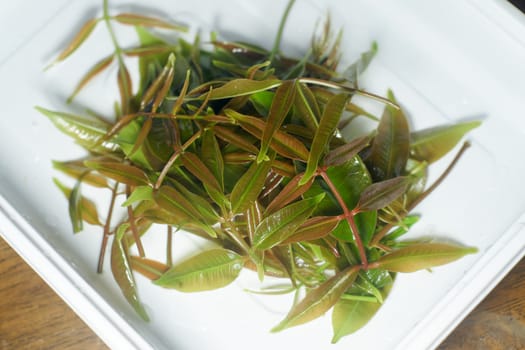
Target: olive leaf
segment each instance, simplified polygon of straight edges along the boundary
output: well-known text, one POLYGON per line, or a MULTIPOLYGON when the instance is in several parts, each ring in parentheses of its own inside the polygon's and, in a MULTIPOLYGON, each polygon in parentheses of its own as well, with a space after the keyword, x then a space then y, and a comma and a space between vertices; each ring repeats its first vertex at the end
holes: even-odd
POLYGON ((314 137, 308 158, 307 165, 304 176, 300 182, 300 184, 306 183, 313 175, 317 169, 319 162, 325 151, 329 140, 333 135, 345 106, 346 102, 349 98, 348 94, 337 94, 329 100, 325 108, 314 137))
POLYGON ((124 296, 128 302, 135 310, 140 317, 145 321, 149 321, 149 318, 138 296, 137 289, 137 285, 134 278, 130 264, 128 246, 126 242, 126 238, 125 231, 129 228, 129 224, 125 223, 119 226, 111 247, 111 271, 124 296))
POLYGON ((369 211, 381 209, 385 207, 402 195, 405 191, 409 183, 409 177, 399 176, 394 178, 371 184, 371 185, 364 189, 360 196, 359 201, 354 210, 354 212, 365 211, 369 211))
MULTIPOLYGON (((102 226, 96 206, 93 202, 80 194, 79 184, 76 190, 77 192, 73 194, 73 189, 70 188, 61 183, 58 179, 54 178, 53 181, 58 188, 59 188, 69 201, 73 201, 73 208, 70 208, 70 216, 73 226, 73 231, 76 233, 82 230, 82 225, 81 220, 93 225, 98 225, 102 226)), ((83 182, 86 175, 82 179, 83 182)))
POLYGON ((122 24, 129 25, 137 26, 152 27, 182 31, 187 31, 186 26, 180 25, 153 17, 131 13, 121 13, 112 17, 113 19, 122 24))
POLYGON ((338 225, 339 221, 336 217, 330 216, 316 216, 308 219, 287 238, 282 242, 286 244, 297 242, 311 241, 323 238, 329 235, 338 225))
POLYGON ((442 157, 455 147, 464 135, 481 124, 481 121, 471 121, 456 124, 434 127, 417 131, 411 134, 411 147, 412 157, 418 160, 425 161, 430 164, 436 161, 442 157))
POLYGON ((70 161, 52 161, 53 168, 58 170, 76 179, 83 175, 82 179, 83 183, 88 184, 95 187, 104 188, 108 188, 108 183, 107 179, 103 176, 94 172, 85 172, 90 169, 85 166, 83 160, 74 160, 70 161))
POLYGON ((371 62, 377 53, 378 49, 377 42, 374 41, 371 45, 370 49, 367 51, 362 53, 359 59, 347 68, 342 74, 345 79, 353 83, 357 83, 360 75, 364 72, 371 62))
POLYGON ((133 186, 151 185, 147 175, 143 170, 135 166, 114 161, 90 159, 85 161, 84 160, 84 165, 89 168, 95 170, 101 174, 118 182, 133 186))
POLYGON ((77 94, 95 77, 109 67, 114 60, 114 55, 112 54, 102 59, 95 64, 91 68, 81 79, 75 88, 72 94, 68 98, 66 102, 71 103, 77 94))
POLYGON ((308 198, 289 205, 266 217, 257 227, 255 231, 252 244, 255 249, 268 249, 280 243, 289 237, 311 216, 317 205, 323 199, 324 193, 317 196, 308 198))
POLYGON ((117 79, 120 95, 121 107, 121 111, 123 115, 129 114, 130 109, 130 105, 132 97, 132 82, 130 74, 128 68, 123 64, 119 62, 119 66, 117 74, 117 79))
POLYGON ((303 185, 298 185, 303 175, 299 174, 293 177, 279 193, 270 203, 266 208, 265 213, 272 213, 277 210, 280 209, 289 203, 295 200, 306 192, 311 186, 313 182, 313 179, 303 185))
POLYGON ((338 302, 341 296, 349 286, 353 283, 356 278, 358 269, 355 267, 351 267, 339 272, 316 288, 308 292, 304 298, 291 309, 285 318, 277 326, 272 329, 272 332, 277 332, 293 326, 296 326, 310 321, 324 314, 338 302))
POLYGON ((250 95, 257 92, 264 91, 277 87, 283 83, 277 79, 269 79, 258 81, 259 80, 243 79, 234 79, 212 90, 209 96, 209 100, 213 100, 222 99, 250 95))
POLYGON ((153 189, 151 186, 141 185, 143 186, 138 186, 134 188, 130 195, 121 205, 122 207, 126 207, 131 205, 137 202, 141 202, 149 200, 153 200, 153 189))
POLYGON ((329 166, 336 165, 340 165, 351 160, 353 158, 361 151, 368 146, 373 137, 370 135, 357 138, 349 142, 331 150, 325 155, 324 160, 324 165, 329 166))
POLYGON ((394 272, 412 272, 445 264, 452 262, 468 254, 473 254, 477 252, 477 248, 459 246, 446 243, 420 243, 410 245, 406 247, 396 250, 381 257, 377 262, 377 267, 383 269, 394 272))
POLYGON ((243 266, 245 259, 241 256, 232 251, 224 249, 212 249, 196 255, 172 267, 156 280, 155 279, 154 284, 167 288, 171 288, 186 292, 196 292, 217 289, 226 286, 235 280, 238 276, 243 266))

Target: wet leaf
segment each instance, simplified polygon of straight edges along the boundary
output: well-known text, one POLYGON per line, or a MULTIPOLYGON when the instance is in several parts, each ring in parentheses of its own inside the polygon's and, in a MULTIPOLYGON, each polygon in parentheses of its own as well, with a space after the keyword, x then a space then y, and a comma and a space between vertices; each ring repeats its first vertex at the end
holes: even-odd
POLYGON ((104 175, 118 182, 132 186, 151 185, 147 176, 142 169, 128 164, 110 161, 87 160, 83 163, 89 168, 95 170, 104 175))
POLYGON ((250 95, 257 92, 264 91, 277 87, 281 85, 281 81, 276 79, 270 79, 258 81, 259 80, 241 79, 235 79, 224 84, 218 87, 213 89, 209 97, 210 100, 225 99, 234 97, 250 95))
MULTIPOLYGON (((402 175, 407 163, 410 147, 410 134, 407 119, 402 111, 391 106, 386 106, 384 112, 377 129, 377 133, 372 143, 371 147, 370 154, 366 161, 374 180, 383 180, 402 175)), ((389 98, 392 102, 396 102, 392 92, 389 90, 389 98)))
POLYGON ((236 183, 232 191, 230 198, 233 213, 241 213, 248 209, 255 201, 259 195, 265 183, 266 179, 271 167, 274 156, 273 156, 268 160, 266 160, 259 164, 257 162, 253 162, 248 169, 236 183))
POLYGON ((295 96, 296 86, 296 81, 284 81, 277 89, 274 96, 267 119, 266 126, 262 134, 260 150, 257 156, 257 162, 260 163, 265 158, 272 139, 274 135, 281 126, 291 108, 295 96))
POLYGON ((98 62, 84 75, 75 88, 72 94, 68 98, 66 102, 71 103, 75 97, 91 80, 110 66, 114 59, 114 55, 111 55, 104 58, 98 62))
POLYGON ((369 211, 382 209, 402 195, 405 191, 409 183, 409 177, 399 176, 394 178, 371 184, 371 185, 364 189, 360 196, 359 201, 354 211, 369 211))
POLYGON ((125 233, 130 224, 123 224, 120 227, 113 241, 111 251, 111 267, 112 273, 123 294, 128 302, 135 310, 140 317, 145 321, 149 321, 149 318, 138 296, 137 287, 132 271, 129 258, 128 246, 126 242, 125 233))
POLYGON ((412 140, 411 149, 413 158, 421 161, 425 161, 430 164, 436 161, 445 155, 454 148, 467 132, 481 125, 481 121, 473 121, 469 122, 465 122, 452 125, 440 126, 414 132, 410 135, 412 140))
POLYGON ((235 280, 243 267, 245 259, 232 251, 224 249, 213 249, 201 253, 175 265, 171 268, 158 279, 154 283, 165 288, 170 288, 185 292, 195 292, 211 290, 221 288, 226 286, 235 280))
POLYGON ((345 291, 354 281, 357 275, 357 269, 354 267, 351 267, 339 272, 316 288, 308 292, 304 298, 291 309, 285 319, 272 329, 272 332, 280 331, 290 327, 299 325, 310 321, 323 315, 338 302, 341 296, 345 291))
POLYGON ((82 44, 89 36, 95 28, 98 23, 100 19, 92 18, 85 22, 84 24, 73 38, 62 52, 58 56, 55 60, 50 66, 51 66, 65 59, 78 49, 82 44))
POLYGON ((176 24, 168 21, 163 20, 158 18, 130 13, 122 13, 113 17, 116 21, 122 24, 129 25, 137 26, 152 27, 182 31, 187 31, 187 28, 185 26, 176 24))
POLYGON ((292 235, 312 214, 318 203, 324 198, 324 193, 317 196, 308 198, 289 205, 266 217, 256 228, 252 244, 255 249, 268 249, 282 242, 292 235))
POLYGON ((303 184, 307 182, 314 174, 317 168, 321 158, 325 152, 330 139, 334 133, 349 96, 346 94, 338 94, 329 100, 325 108, 314 137, 310 151, 304 176, 300 183, 303 184))
POLYGON ((473 254, 477 252, 477 248, 460 246, 447 243, 420 243, 401 248, 382 257, 377 262, 378 268, 394 272, 414 272, 419 270, 426 269, 452 262, 468 254, 473 254))

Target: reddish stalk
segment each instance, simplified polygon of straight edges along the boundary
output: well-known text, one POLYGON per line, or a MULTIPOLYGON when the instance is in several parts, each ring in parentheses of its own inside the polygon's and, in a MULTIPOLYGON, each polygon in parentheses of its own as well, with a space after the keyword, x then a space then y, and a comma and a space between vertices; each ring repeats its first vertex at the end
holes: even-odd
POLYGON ((343 199, 339 192, 331 180, 328 176, 325 169, 321 168, 317 173, 321 176, 328 186, 339 204, 343 210, 344 216, 348 223, 353 233, 354 239, 358 249, 363 269, 366 270, 368 267, 368 261, 366 255, 365 248, 359 234, 359 231, 355 222, 354 217, 354 213, 347 208, 346 204, 343 199))
POLYGON ((103 265, 105 253, 110 233, 111 218, 112 218, 114 206, 117 194, 118 183, 115 184, 112 190, 111 198, 106 221, 103 231, 103 236, 100 249, 97 269, 97 273, 102 273, 103 269, 103 265))

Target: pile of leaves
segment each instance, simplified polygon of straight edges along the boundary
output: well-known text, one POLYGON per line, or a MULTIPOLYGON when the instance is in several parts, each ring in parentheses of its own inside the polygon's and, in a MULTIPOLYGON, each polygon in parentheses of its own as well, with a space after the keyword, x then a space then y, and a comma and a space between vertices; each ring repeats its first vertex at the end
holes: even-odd
POLYGON ((468 122, 413 131, 392 92, 383 97, 358 88, 358 78, 378 50, 375 43, 351 66, 339 70, 341 33, 332 37, 329 21, 313 38, 310 52, 299 58, 285 57, 280 50, 280 39, 292 1, 284 14, 273 49, 268 50, 252 44, 219 41, 212 32, 208 50, 204 49, 199 36, 191 43, 172 33, 169 41, 154 35, 150 28, 179 31, 186 29, 163 19, 128 13, 110 15, 106 0, 102 17, 89 20, 54 62, 58 63, 71 55, 97 26, 105 25, 114 46, 114 52, 96 63, 81 79, 68 101, 72 100, 91 80, 112 65, 118 66, 116 80, 120 94, 114 119, 91 115, 79 115, 38 108, 62 131, 73 138, 88 151, 82 159, 53 162, 55 168, 77 180, 71 188, 54 179, 67 198, 74 232, 82 231, 84 223, 101 226, 102 240, 98 269, 101 273, 106 247, 110 241, 111 270, 125 297, 143 319, 149 319, 137 296, 133 271, 143 274, 159 286, 192 293, 223 287, 235 280, 243 268, 254 270, 262 281, 267 275, 284 279, 290 286, 271 293, 306 291, 305 297, 295 303, 273 332, 301 324, 332 310, 333 342, 365 325, 382 305, 394 281, 395 275, 446 264, 472 252, 476 249, 426 240, 399 240, 419 218, 410 211, 441 183, 468 144, 464 144, 446 171, 430 186, 426 185, 428 167, 454 148, 466 133, 480 123, 468 122), (197 253, 186 261, 172 263, 173 234, 192 234, 212 242, 215 248, 197 253), (157 238, 166 248, 166 262, 149 259, 140 240, 154 224, 166 227, 166 238, 157 238), (80 192, 87 185, 109 190, 111 198, 107 215, 101 217, 94 203, 80 192), (113 25, 135 26, 140 43, 137 47, 121 48, 113 30, 113 25), (348 140, 341 131, 354 127, 356 118, 369 118, 376 126, 373 131, 348 140), (383 115, 376 117, 354 103, 353 96, 364 96, 384 105, 383 115), (127 64, 128 59, 138 59, 140 81, 135 95, 127 64), (117 197, 125 197, 122 206, 127 214, 122 221, 114 222, 117 197))

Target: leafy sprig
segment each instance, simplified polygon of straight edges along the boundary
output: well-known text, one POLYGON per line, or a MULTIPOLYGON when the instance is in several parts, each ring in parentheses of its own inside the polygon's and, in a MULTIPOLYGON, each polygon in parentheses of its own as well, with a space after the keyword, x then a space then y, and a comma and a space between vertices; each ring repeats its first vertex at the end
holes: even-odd
POLYGON ((191 292, 220 288, 236 280, 242 268, 256 270, 261 280, 271 275, 289 282, 268 294, 304 290, 307 296, 294 304, 286 317, 272 331, 278 331, 313 320, 333 308, 334 342, 367 324, 387 297, 397 273, 411 272, 452 262, 477 249, 443 242, 400 241, 419 217, 410 212, 442 182, 468 146, 466 142, 445 172, 431 185, 425 189, 428 167, 455 148, 466 133, 480 124, 476 121, 413 131, 391 90, 383 97, 360 88, 357 80, 377 52, 376 43, 355 62, 340 73, 338 69, 342 31, 332 40, 329 20, 319 36, 314 36, 311 51, 301 58, 285 57, 280 50, 281 38, 292 2, 288 4, 271 51, 246 43, 220 41, 212 37, 213 50, 202 49, 198 35, 192 43, 180 38, 173 45, 153 35, 145 26, 178 31, 185 28, 154 17, 127 13, 112 15, 105 0, 102 18, 89 19, 52 65, 67 59, 87 40, 99 22, 104 22, 115 52, 99 61, 81 78, 68 103, 92 80, 117 61, 118 108, 114 121, 38 108, 50 121, 88 151, 83 159, 53 162, 55 169, 77 180, 72 189, 55 179, 56 184, 68 199, 74 233, 82 230, 84 223, 103 227, 98 269, 101 273, 107 244, 111 241, 111 270, 125 297, 143 319, 149 319, 137 295, 133 271, 140 273, 162 287, 191 292), (213 242, 215 247, 174 265, 172 239, 175 229, 213 242), (153 224, 166 226, 166 258, 165 262, 150 259, 140 241, 153 224), (94 203, 81 193, 85 186, 104 188, 110 192, 108 214, 101 218, 94 203), (141 45, 122 49, 111 25, 115 24, 135 26, 141 45), (340 128, 356 128, 352 121, 362 116, 377 123, 375 131, 350 140, 341 135, 340 128), (385 104, 383 115, 377 118, 352 102, 357 94, 385 104), (139 90, 134 96, 126 57, 139 57, 139 90), (123 197, 124 218, 116 223, 117 197, 123 197), (138 255, 133 255, 131 247, 136 245, 138 255))

